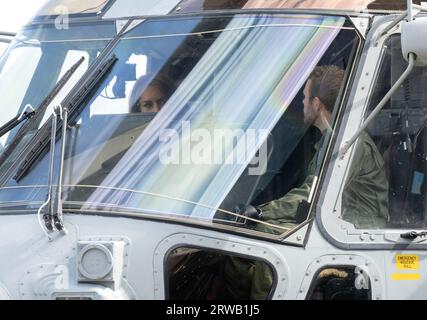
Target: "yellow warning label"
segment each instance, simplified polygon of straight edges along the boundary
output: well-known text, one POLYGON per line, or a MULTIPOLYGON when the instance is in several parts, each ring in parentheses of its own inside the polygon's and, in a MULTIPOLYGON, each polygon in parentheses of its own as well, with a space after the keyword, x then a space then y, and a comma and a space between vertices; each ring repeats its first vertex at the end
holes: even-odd
POLYGON ((421 275, 419 274, 401 274, 395 273, 393 274, 392 275, 392 279, 395 280, 419 280, 421 279, 421 275))
POLYGON ((400 270, 418 270, 419 266, 419 257, 416 255, 403 254, 405 255, 397 255, 396 258, 397 269, 400 270))

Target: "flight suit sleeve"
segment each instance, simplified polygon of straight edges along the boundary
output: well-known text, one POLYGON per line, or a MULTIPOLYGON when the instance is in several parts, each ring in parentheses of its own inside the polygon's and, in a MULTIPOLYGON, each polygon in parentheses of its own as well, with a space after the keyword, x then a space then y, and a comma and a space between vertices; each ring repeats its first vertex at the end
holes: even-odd
MULTIPOLYGON (((321 162, 320 154, 319 152, 324 142, 324 137, 316 143, 315 148, 316 152, 309 164, 306 177, 302 184, 298 187, 292 189, 285 195, 281 198, 269 202, 258 207, 262 213, 262 220, 271 224, 278 225, 285 228, 294 228, 297 224, 295 220, 299 206, 301 202, 308 199, 314 179, 316 170, 320 166, 321 162)), ((282 234, 285 230, 268 226, 262 224, 258 224, 255 229, 262 232, 274 234, 282 234)))
POLYGON ((259 206, 259 208, 262 212, 263 220, 275 220, 284 219, 291 220, 295 219, 296 212, 301 201, 307 200, 310 192, 311 186, 314 180, 314 176, 310 174, 305 180, 303 184, 299 187, 291 189, 286 195, 281 198, 267 203, 263 205, 259 206))
POLYGON ((385 170, 385 163, 375 144, 365 132, 359 139, 346 183, 343 191, 342 200, 342 218, 345 220, 354 224, 356 228, 380 228, 386 225, 388 218, 388 182, 385 170))
POLYGON ((252 281, 250 295, 250 300, 266 300, 273 286, 274 277, 273 273, 271 269, 265 262, 259 261, 255 261, 252 281))

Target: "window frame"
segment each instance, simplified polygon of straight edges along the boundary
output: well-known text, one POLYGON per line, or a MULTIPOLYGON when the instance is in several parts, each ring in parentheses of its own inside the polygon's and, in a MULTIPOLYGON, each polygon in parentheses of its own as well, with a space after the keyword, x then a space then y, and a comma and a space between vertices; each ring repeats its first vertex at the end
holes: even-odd
POLYGON ((274 277, 273 284, 267 300, 282 299, 289 293, 290 279, 290 271, 287 263, 283 256, 278 254, 276 250, 268 244, 264 245, 260 243, 256 245, 251 242, 234 241, 225 237, 208 237, 204 235, 183 233, 176 233, 162 240, 157 246, 153 256, 155 295, 155 299, 159 299, 163 300, 168 298, 169 281, 167 260, 172 251, 178 248, 195 248, 227 255, 260 261, 266 263, 272 270, 274 277))
POLYGON ((321 255, 313 258, 312 262, 308 264, 307 268, 304 273, 304 278, 302 279, 296 299, 301 300, 308 300, 313 288, 313 286, 316 282, 318 274, 323 270, 332 267, 342 266, 343 267, 358 267, 365 271, 369 277, 369 287, 371 296, 371 300, 380 300, 386 297, 386 290, 384 285, 387 279, 383 271, 381 273, 377 263, 369 257, 351 253, 345 254, 331 254, 321 255))
MULTIPOLYGON (((353 264, 343 265, 345 264, 328 264, 330 265, 325 265, 316 270, 315 274, 313 276, 312 281, 308 290, 307 293, 305 300, 310 300, 308 301, 316 300, 318 299, 311 299, 309 298, 313 295, 314 291, 317 287, 320 280, 319 276, 321 272, 330 269, 338 269, 352 268, 350 267, 356 268, 357 266, 353 264)), ((368 274, 369 281, 368 285, 368 289, 364 289, 369 291, 368 292, 368 299, 361 299, 369 301, 372 300, 372 283, 370 275, 368 274)), ((319 299, 324 301, 329 299, 319 299)))
MULTIPOLYGON (((348 172, 354 156, 354 145, 344 156, 329 164, 325 181, 328 185, 321 193, 322 202, 320 213, 317 217, 317 223, 322 234, 330 243, 344 250, 382 250, 386 249, 399 250, 427 249, 427 239, 421 238, 410 240, 401 239, 400 235, 415 229, 393 229, 389 228, 379 229, 357 229, 350 223, 339 217, 341 210, 342 194, 348 172)), ((390 37, 396 34, 400 34, 400 27, 385 37, 379 37, 383 27, 393 20, 394 16, 379 17, 367 37, 367 43, 376 43, 365 48, 357 72, 357 79, 351 91, 351 96, 345 108, 345 115, 338 136, 338 140, 333 153, 338 155, 342 146, 352 137, 364 120, 369 107, 376 82, 382 68, 387 49, 385 45, 390 37)))
POLYGON ((272 300, 276 290, 278 283, 278 274, 272 262, 267 259, 256 256, 251 256, 244 254, 236 252, 232 252, 221 249, 216 249, 193 244, 189 245, 180 244, 176 244, 167 251, 164 258, 164 269, 163 267, 164 275, 164 300, 170 300, 170 277, 168 269, 168 259, 174 250, 179 249, 195 249, 199 250, 203 252, 212 253, 217 253, 225 256, 248 259, 255 262, 256 261, 264 263, 270 268, 273 274, 273 283, 270 290, 269 294, 265 300, 272 300))

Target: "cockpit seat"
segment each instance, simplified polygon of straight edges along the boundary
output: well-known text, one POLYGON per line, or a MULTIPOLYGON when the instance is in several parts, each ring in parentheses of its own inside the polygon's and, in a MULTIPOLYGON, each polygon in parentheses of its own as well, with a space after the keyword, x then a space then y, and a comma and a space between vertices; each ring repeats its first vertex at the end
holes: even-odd
POLYGON ((389 183, 389 228, 398 228, 403 226, 419 227, 423 220, 423 215, 425 202, 423 194, 424 178, 425 171, 424 164, 426 158, 423 140, 424 136, 427 132, 424 128, 424 114, 420 114, 424 110, 404 108, 406 109, 388 109, 381 112, 368 130, 384 159, 386 171, 389 183))

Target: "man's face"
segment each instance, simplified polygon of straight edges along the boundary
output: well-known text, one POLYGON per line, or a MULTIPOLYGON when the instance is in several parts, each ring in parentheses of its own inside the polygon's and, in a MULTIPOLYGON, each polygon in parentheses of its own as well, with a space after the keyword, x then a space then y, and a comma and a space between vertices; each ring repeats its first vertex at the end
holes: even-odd
POLYGON ((304 124, 309 125, 313 124, 316 119, 318 115, 318 114, 314 105, 314 99, 311 99, 311 82, 313 82, 309 79, 306 83, 303 92, 304 97, 303 102, 304 110, 304 124))

